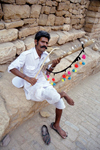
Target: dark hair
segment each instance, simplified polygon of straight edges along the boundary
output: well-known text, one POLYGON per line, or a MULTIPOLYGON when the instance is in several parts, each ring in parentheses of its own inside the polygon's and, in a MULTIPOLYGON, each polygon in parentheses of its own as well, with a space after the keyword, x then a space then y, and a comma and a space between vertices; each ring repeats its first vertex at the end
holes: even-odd
POLYGON ((40 31, 38 32, 37 32, 35 36, 35 40, 37 40, 37 43, 39 41, 41 37, 45 37, 48 38, 48 42, 50 39, 50 34, 48 32, 44 31, 40 31))

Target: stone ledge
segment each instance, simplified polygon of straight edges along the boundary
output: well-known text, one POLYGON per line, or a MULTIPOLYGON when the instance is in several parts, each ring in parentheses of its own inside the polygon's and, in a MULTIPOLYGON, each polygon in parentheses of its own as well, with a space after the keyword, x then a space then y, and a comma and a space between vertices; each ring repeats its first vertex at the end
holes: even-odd
MULTIPOLYGON (((13 74, 10 74, 6 72, 4 72, 0 78, 0 94, 3 99, 0 99, 2 106, 0 104, 0 119, 3 115, 4 116, 3 112, 7 118, 5 122, 1 121, 0 128, 0 140, 8 133, 13 130, 18 126, 31 117, 35 115, 34 114, 38 112, 44 107, 48 105, 49 104, 45 101, 41 102, 35 102, 26 100, 25 95, 23 89, 18 89, 12 85, 11 81, 14 76, 13 74), (4 108, 4 113, 2 110, 2 108, 4 108), (2 130, 1 128, 3 127, 4 129, 2 130), (9 121, 10 119, 10 123, 9 121)), ((100 55, 99 51, 94 51, 89 47, 85 49, 87 59, 85 61, 86 65, 85 66, 81 66, 78 68, 76 73, 72 73, 71 77, 72 79, 71 80, 67 80, 64 82, 61 81, 61 75, 63 74, 59 74, 55 76, 57 82, 58 82, 55 87, 56 89, 61 91, 63 90, 68 91, 86 77, 99 71, 100 71, 100 55)), ((76 40, 76 41, 68 43, 64 45, 60 46, 60 50, 59 51, 55 51, 51 56, 52 58, 57 57, 67 52, 73 47, 79 46, 80 44, 80 42, 76 40)), ((69 56, 62 59, 60 64, 54 69, 57 70, 61 69, 60 70, 66 67, 65 64, 68 65, 72 62, 75 57, 80 53, 78 52, 76 52, 69 56)), ((73 65, 72 68, 73 70, 73 65)))

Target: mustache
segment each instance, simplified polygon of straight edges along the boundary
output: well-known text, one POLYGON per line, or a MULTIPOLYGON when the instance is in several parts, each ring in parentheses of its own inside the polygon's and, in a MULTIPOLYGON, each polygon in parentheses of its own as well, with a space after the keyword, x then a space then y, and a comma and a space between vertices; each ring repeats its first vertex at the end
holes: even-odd
POLYGON ((41 46, 41 48, 43 48, 47 49, 48 48, 44 45, 45 46, 41 46))

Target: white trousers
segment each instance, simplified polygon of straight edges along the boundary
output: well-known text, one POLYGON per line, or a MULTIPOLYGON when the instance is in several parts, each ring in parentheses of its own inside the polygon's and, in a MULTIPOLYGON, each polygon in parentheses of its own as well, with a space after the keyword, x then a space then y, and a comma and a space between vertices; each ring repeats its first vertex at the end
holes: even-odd
POLYGON ((30 88, 27 95, 26 96, 26 97, 28 100, 39 101, 37 102, 45 100, 50 104, 53 104, 56 108, 60 109, 64 109, 65 107, 64 101, 63 100, 60 95, 53 86, 50 86, 52 85, 45 87, 39 85, 41 84, 35 84, 34 86, 30 87, 30 88))

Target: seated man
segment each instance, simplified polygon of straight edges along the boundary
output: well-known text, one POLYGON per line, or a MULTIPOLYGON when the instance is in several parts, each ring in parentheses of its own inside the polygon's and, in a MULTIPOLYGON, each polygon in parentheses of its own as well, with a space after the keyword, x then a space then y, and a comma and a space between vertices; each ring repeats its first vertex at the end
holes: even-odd
MULTIPOLYGON (((67 137, 67 133, 63 130, 61 129, 60 125, 60 121, 62 113, 62 111, 65 107, 62 97, 64 97, 68 104, 73 105, 74 105, 74 101, 64 92, 58 93, 54 88, 45 78, 41 70, 36 79, 35 76, 40 68, 41 66, 41 65, 48 54, 45 50, 47 49, 48 43, 50 39, 50 34, 44 31, 39 31, 35 36, 35 47, 29 50, 22 52, 19 57, 10 64, 8 68, 8 71, 13 73, 14 75, 18 76, 17 79, 17 83, 18 81, 18 77, 21 84, 21 87, 24 86, 24 89, 26 97, 27 100, 40 101, 46 100, 49 103, 55 105, 56 109, 56 113, 55 122, 51 124, 51 128, 52 128, 57 132, 59 133, 62 138, 66 138, 67 137), (21 71, 20 73, 20 68, 23 68, 23 74, 21 71)), ((50 68, 48 68, 52 71, 54 68, 60 61, 59 59, 52 61, 52 64, 50 68)), ((15 80, 13 80, 14 84, 16 83, 15 80)), ((49 57, 48 60, 46 61, 49 61, 49 57)))

